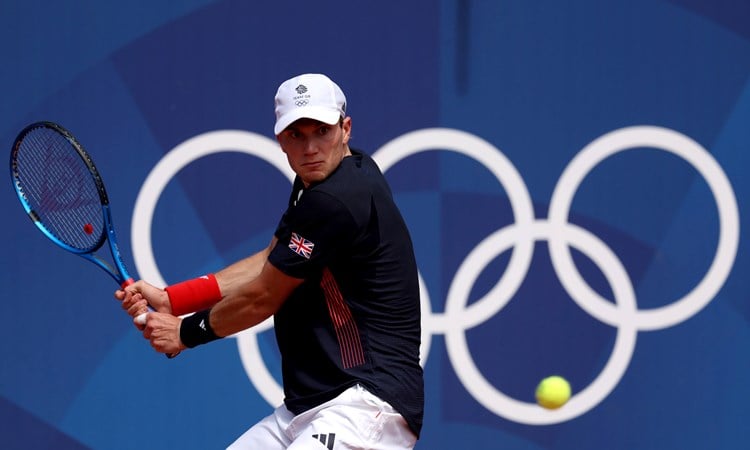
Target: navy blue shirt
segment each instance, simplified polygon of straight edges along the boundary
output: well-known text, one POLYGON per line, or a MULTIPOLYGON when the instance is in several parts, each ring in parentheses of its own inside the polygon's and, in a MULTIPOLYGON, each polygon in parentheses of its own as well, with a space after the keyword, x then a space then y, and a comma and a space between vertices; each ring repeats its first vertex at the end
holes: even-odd
POLYGON ((412 431, 419 437, 422 424, 424 398, 422 369, 419 364, 420 330, 420 307, 417 269, 410 235, 385 179, 375 162, 365 154, 352 149, 352 156, 344 158, 339 167, 326 179, 305 189, 299 177, 295 180, 287 211, 283 215, 275 234, 278 240, 269 257, 269 262, 287 275, 305 280, 284 303, 274 318, 276 336, 282 358, 282 371, 286 407, 297 415, 333 398, 357 382, 393 406, 405 419, 412 431))

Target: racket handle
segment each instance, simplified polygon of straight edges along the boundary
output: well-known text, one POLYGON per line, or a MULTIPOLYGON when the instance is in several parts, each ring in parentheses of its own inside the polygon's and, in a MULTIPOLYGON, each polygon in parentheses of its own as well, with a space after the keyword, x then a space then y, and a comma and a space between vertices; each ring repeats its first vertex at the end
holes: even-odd
MULTIPOLYGON (((145 325, 147 317, 148 312, 139 315, 135 317, 135 322, 140 325, 145 325)), ((130 285, 134 283, 134 278, 129 278, 121 284, 121 288, 123 289, 130 285)), ((172 359, 181 353, 178 351, 177 353, 165 354, 168 359, 172 359)), ((148 308, 149 312, 155 311, 149 306, 148 308)))
POLYGON ((135 317, 135 322, 140 325, 145 325, 146 323, 146 318, 148 314, 148 311, 147 313, 143 313, 135 317))

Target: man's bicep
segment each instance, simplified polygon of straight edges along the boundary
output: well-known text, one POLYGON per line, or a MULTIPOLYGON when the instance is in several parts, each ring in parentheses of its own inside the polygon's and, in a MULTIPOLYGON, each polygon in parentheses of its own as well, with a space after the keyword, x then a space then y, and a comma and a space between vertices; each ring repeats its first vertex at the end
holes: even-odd
POLYGON ((278 239, 274 237, 268 247, 254 254, 236 262, 222 269, 215 274, 220 286, 223 296, 231 296, 236 289, 256 278, 262 271, 263 267, 267 260, 271 250, 278 239))
POLYGON ((304 279, 291 276, 285 273, 274 265, 271 261, 267 261, 258 279, 268 293, 268 298, 271 303, 270 307, 275 313, 296 288, 304 282, 304 279))

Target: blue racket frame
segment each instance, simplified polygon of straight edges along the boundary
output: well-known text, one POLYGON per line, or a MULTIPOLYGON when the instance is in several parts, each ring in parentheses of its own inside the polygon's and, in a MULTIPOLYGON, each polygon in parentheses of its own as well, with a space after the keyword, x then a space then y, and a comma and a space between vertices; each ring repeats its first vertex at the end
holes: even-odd
POLYGON ((17 137, 11 153, 10 169, 15 191, 24 209, 39 230, 56 245, 93 263, 110 275, 122 288, 134 282, 122 260, 112 220, 108 197, 101 177, 89 154, 82 147, 69 131, 61 126, 52 122, 45 121, 34 123, 24 128, 17 137), (77 152, 86 165, 96 185, 101 203, 103 219, 103 230, 98 240, 92 247, 85 249, 80 249, 69 245, 61 240, 46 227, 32 207, 24 191, 19 177, 17 163, 17 155, 23 138, 32 130, 41 127, 51 129, 64 137, 77 152), (96 256, 95 252, 103 246, 105 239, 108 243, 114 266, 106 261, 96 256))

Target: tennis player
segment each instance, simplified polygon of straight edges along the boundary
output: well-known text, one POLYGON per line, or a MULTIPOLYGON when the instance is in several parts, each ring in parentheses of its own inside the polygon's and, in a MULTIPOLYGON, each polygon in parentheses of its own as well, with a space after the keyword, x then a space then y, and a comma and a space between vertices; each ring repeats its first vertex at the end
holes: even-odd
POLYGON ((172 354, 237 333, 273 316, 282 363, 284 403, 231 444, 230 449, 412 449, 421 431, 423 412, 423 374, 419 362, 420 332, 420 307, 417 270, 410 235, 382 172, 368 155, 349 147, 353 120, 346 115, 346 98, 339 86, 323 74, 303 74, 282 82, 275 96, 275 135, 296 176, 288 204, 268 248, 212 274, 159 289, 141 280, 115 294, 157 351, 172 354), (147 301, 157 311, 142 315, 147 301))

